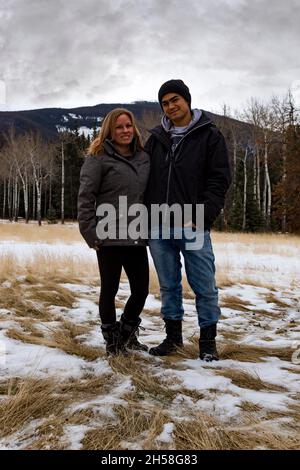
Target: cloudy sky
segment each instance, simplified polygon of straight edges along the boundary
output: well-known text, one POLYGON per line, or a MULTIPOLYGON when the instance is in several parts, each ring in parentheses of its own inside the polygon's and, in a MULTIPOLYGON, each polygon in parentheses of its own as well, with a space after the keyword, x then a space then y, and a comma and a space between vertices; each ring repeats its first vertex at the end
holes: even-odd
POLYGON ((233 109, 242 107, 252 97, 267 99, 273 94, 284 95, 291 86, 300 102, 300 0, 66 0, 0 0, 0 110, 28 109, 47 107, 72 107, 97 104, 104 102, 119 102, 126 103, 138 100, 156 100, 158 87, 169 78, 182 78, 190 88, 192 96, 192 105, 213 111, 220 110, 224 102, 233 109))

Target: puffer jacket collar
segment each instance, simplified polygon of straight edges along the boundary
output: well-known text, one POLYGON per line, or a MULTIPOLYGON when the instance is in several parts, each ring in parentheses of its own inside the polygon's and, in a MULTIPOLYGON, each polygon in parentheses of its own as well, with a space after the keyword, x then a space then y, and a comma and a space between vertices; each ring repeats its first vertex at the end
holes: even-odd
MULTIPOLYGON (((114 158, 122 161, 130 166, 136 172, 138 172, 136 168, 129 159, 119 154, 114 146, 112 141, 108 139, 106 139, 103 144, 103 148, 104 148, 106 154, 114 158)), ((132 145, 133 156, 136 154, 137 150, 137 146, 136 139, 134 139, 134 140, 131 145, 132 145)))
MULTIPOLYGON (((121 158, 125 158, 123 156, 118 153, 112 141, 108 139, 105 139, 103 146, 106 153, 111 156, 120 156, 121 158)), ((137 151, 137 139, 136 141, 135 137, 130 145, 130 150, 134 156, 137 151)))

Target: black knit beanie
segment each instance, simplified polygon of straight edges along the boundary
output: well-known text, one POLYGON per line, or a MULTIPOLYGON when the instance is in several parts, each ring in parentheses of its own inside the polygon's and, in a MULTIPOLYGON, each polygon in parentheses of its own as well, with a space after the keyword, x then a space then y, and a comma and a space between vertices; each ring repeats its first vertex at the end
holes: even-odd
POLYGON ((190 108, 191 108, 191 96, 189 90, 189 89, 182 80, 178 79, 173 79, 164 83, 160 88, 158 94, 158 100, 160 104, 161 108, 162 106, 162 102, 163 96, 167 94, 168 93, 176 93, 184 98, 187 102, 190 108))

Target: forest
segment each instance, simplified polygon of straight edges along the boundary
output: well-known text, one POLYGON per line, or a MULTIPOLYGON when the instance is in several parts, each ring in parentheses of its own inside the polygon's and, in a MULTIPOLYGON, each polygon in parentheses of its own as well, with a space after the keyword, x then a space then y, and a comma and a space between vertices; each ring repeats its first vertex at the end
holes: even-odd
MULTIPOLYGON (((299 116, 290 90, 283 99, 274 95, 266 104, 252 97, 244 110, 232 113, 228 105, 223 105, 222 112, 213 119, 225 137, 227 143, 232 169, 232 184, 228 193, 224 209, 215 223, 214 229, 224 231, 300 233, 300 127, 299 116)), ((79 133, 78 129, 58 132, 56 138, 46 139, 35 131, 18 132, 13 126, 1 136, 0 161, 0 218, 12 221, 36 221, 40 226, 44 220, 50 223, 63 223, 67 220, 77 220, 77 198, 80 170, 90 142, 98 134, 95 127, 92 136, 79 133)), ((144 139, 150 134, 146 131, 160 122, 160 113, 146 108, 137 121, 144 139)))

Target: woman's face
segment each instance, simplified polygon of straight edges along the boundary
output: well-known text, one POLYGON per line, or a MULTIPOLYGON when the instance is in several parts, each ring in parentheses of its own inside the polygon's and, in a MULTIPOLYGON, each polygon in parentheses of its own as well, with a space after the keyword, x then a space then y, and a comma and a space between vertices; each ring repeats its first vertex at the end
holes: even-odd
POLYGON ((127 114, 122 114, 117 118, 114 129, 112 138, 113 142, 119 146, 128 147, 132 141, 134 137, 134 130, 131 119, 130 118, 127 114))

